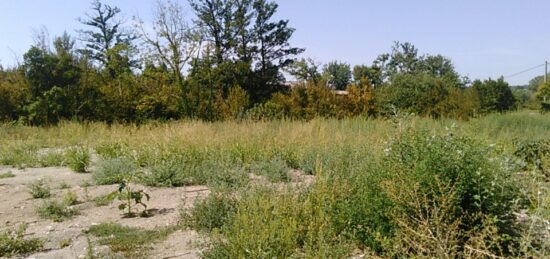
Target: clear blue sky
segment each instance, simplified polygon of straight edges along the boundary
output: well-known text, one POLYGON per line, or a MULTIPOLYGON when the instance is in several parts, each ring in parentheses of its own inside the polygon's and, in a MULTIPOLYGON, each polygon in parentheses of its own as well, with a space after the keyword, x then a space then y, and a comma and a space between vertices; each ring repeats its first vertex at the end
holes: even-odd
MULTIPOLYGON (((371 64, 378 54, 388 52, 393 41, 412 42, 422 53, 441 54, 452 59, 458 71, 472 79, 504 76, 541 64, 550 57, 550 35, 547 27, 550 22, 550 0, 400 0, 386 1, 364 0, 277 0, 280 6, 277 17, 289 19, 296 32, 292 40, 293 45, 306 48, 305 55, 323 63, 333 60, 340 60, 353 64, 371 64)), ((32 43, 33 31, 45 25, 52 37, 60 34, 65 30, 72 34, 82 26, 77 21, 89 8, 90 0, 3 0, 0 4, 0 61, 5 67, 15 64, 14 52, 20 58, 32 43)), ((119 6, 128 20, 137 13, 148 22, 155 0, 106 0, 105 2, 119 6)), ((511 84, 525 84, 533 77, 544 73, 543 68, 508 79, 511 84)))

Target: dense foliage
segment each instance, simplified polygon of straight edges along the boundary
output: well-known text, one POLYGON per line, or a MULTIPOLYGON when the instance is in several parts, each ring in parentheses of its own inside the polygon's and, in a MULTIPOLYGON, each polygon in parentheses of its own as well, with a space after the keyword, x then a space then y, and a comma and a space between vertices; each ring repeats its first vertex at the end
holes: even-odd
MULTIPOLYGON (((68 119, 113 122, 136 122, 188 118, 212 121, 244 118, 265 119, 281 118, 310 119, 314 117, 383 116, 403 111, 436 118, 447 117, 466 119, 490 112, 502 112, 521 107, 537 108, 537 104, 546 100, 544 87, 538 88, 538 102, 534 97, 536 86, 513 92, 503 79, 470 82, 467 78, 460 76, 449 59, 440 55, 421 54, 413 44, 396 42, 389 53, 382 54, 370 65, 357 65, 353 67, 344 62, 334 61, 323 66, 310 59, 295 60, 305 49, 291 46, 290 40, 295 30, 290 25, 289 20, 276 20, 278 6, 275 2, 263 0, 190 0, 193 17, 185 17, 186 11, 178 2, 163 1, 157 2, 153 23, 149 26, 138 18, 132 27, 120 17, 122 11, 117 7, 93 0, 89 14, 79 19, 83 27, 77 38, 66 33, 54 39, 53 47, 43 39, 36 42, 24 55, 22 65, 5 69, 0 66, 0 120, 21 122, 36 125, 50 125, 68 119), (285 80, 285 72, 298 80, 291 83, 285 80), (143 29, 150 26, 154 31, 143 29)), ((532 84, 541 84, 540 80, 534 80, 532 84)))

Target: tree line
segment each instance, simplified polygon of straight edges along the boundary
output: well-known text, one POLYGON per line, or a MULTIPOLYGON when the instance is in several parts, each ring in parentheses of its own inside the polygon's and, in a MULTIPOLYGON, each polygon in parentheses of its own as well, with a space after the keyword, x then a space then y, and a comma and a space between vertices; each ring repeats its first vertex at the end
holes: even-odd
POLYGON ((457 73, 451 61, 442 55, 420 54, 417 48, 409 43, 395 43, 390 53, 381 54, 372 64, 352 66, 343 62, 335 61, 322 65, 311 59, 296 59, 305 50, 291 45, 290 40, 295 31, 286 20, 275 19, 279 5, 269 0, 188 0, 194 17, 185 17, 186 11, 180 3, 167 0, 157 2, 152 23, 148 24, 137 17, 132 23, 125 21, 119 8, 96 0, 91 3, 90 11, 79 19, 82 27, 75 36, 66 33, 55 38, 51 44, 42 34, 25 53, 21 64, 10 68, 0 68, 0 121, 18 121, 34 125, 48 125, 66 119, 113 122, 138 122, 187 118, 211 121, 246 118, 255 119, 310 119, 314 117, 386 116, 399 110, 436 118, 447 117, 464 119, 490 112, 504 112, 525 104, 525 96, 514 92, 504 79, 471 81, 457 73), (297 80, 288 84, 284 75, 293 77, 297 80))

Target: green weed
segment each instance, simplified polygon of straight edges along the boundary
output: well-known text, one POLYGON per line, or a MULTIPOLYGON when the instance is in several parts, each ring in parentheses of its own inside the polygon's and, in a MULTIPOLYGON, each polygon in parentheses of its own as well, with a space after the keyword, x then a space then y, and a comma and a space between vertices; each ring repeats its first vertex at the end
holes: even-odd
POLYGON ((0 257, 10 257, 18 255, 23 255, 42 250, 44 241, 38 238, 25 239, 24 237, 27 226, 26 224, 21 224, 17 230, 7 230, 0 233, 0 257))
POLYGON ((32 183, 29 187, 30 189, 30 193, 34 199, 38 199, 49 198, 51 195, 50 187, 47 184, 45 180, 41 179, 32 183))
POLYGON ((41 218, 53 220, 55 222, 61 222, 79 213, 76 210, 63 202, 59 202, 52 200, 45 200, 36 210, 38 214, 41 218))
POLYGON ((147 253, 153 243, 163 240, 169 235, 175 231, 175 227, 162 228, 158 230, 144 230, 137 228, 128 227, 113 223, 102 223, 98 225, 92 226, 87 231, 87 233, 99 237, 99 243, 102 245, 108 245, 113 252, 122 254, 126 258, 143 258, 147 253))
POLYGON ((88 148, 79 146, 78 147, 74 147, 68 150, 65 155, 66 157, 66 162, 69 168, 74 171, 80 173, 85 173, 90 163, 91 156, 89 152, 88 148))

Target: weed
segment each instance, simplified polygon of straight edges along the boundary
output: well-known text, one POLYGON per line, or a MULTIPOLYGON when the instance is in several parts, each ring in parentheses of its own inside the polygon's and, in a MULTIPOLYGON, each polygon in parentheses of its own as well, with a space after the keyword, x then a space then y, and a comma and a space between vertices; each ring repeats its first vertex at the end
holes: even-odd
POLYGON ((183 225, 201 231, 210 232, 216 229, 220 229, 236 211, 237 200, 230 193, 224 192, 216 192, 211 194, 206 198, 201 200, 197 200, 191 209, 182 209, 180 212, 181 221, 183 225))
POLYGON ((72 242, 71 239, 63 239, 59 241, 59 247, 62 248, 68 247, 70 246, 72 242))
POLYGON ((57 202, 53 200, 45 200, 41 206, 37 208, 37 213, 41 218, 53 220, 55 222, 61 222, 77 214, 77 211, 73 208, 70 207, 62 202, 57 202))
POLYGON ((110 199, 109 194, 104 194, 106 195, 101 195, 96 197, 93 199, 95 206, 99 207, 101 206, 105 206, 111 203, 112 201, 112 199, 110 199))
POLYGON ((43 179, 31 183, 30 188, 30 192, 32 196, 34 199, 38 199, 49 198, 51 195, 50 188, 47 184, 43 179))
POLYGON ((63 166, 65 163, 65 157, 63 153, 55 151, 51 151, 41 155, 38 158, 38 166, 42 167, 63 166))
POLYGON ((134 217, 135 215, 133 208, 133 204, 134 206, 141 205, 143 208, 142 213, 141 211, 140 216, 147 217, 147 204, 143 203, 143 199, 149 201, 150 197, 148 193, 142 190, 136 190, 132 187, 133 183, 132 184, 134 175, 132 174, 127 176, 119 185, 117 190, 109 194, 105 198, 111 201, 118 198, 122 203, 117 207, 122 211, 126 211, 125 215, 128 217, 134 217))
POLYGON ((10 171, 7 171, 9 172, 0 173, 0 179, 11 178, 16 176, 10 171))
POLYGON ((99 162, 96 167, 92 174, 92 177, 95 183, 100 185, 119 184, 127 177, 131 174, 135 173, 137 169, 136 165, 126 158, 113 158, 115 159, 104 160, 99 162))
POLYGON ((79 203, 78 198, 75 192, 71 191, 68 191, 63 198, 63 203, 67 205, 67 206, 71 206, 75 205, 79 203))
POLYGON ((165 239, 165 238, 176 230, 174 227, 161 228, 158 230, 144 230, 137 228, 128 227, 113 223, 103 223, 90 227, 87 231, 87 233, 100 238, 98 242, 102 245, 108 245, 114 253, 121 253, 126 258, 143 258, 152 243, 165 239))
POLYGON ((0 257, 11 257, 17 255, 23 255, 34 252, 39 251, 43 248, 43 240, 39 239, 40 238, 25 239, 24 236, 27 225, 22 223, 17 230, 7 230, 3 232, 0 232, 0 257))
POLYGON ((78 147, 74 147, 69 149, 65 154, 68 167, 72 170, 79 173, 85 173, 90 163, 91 156, 90 155, 88 148, 79 146, 78 147))

